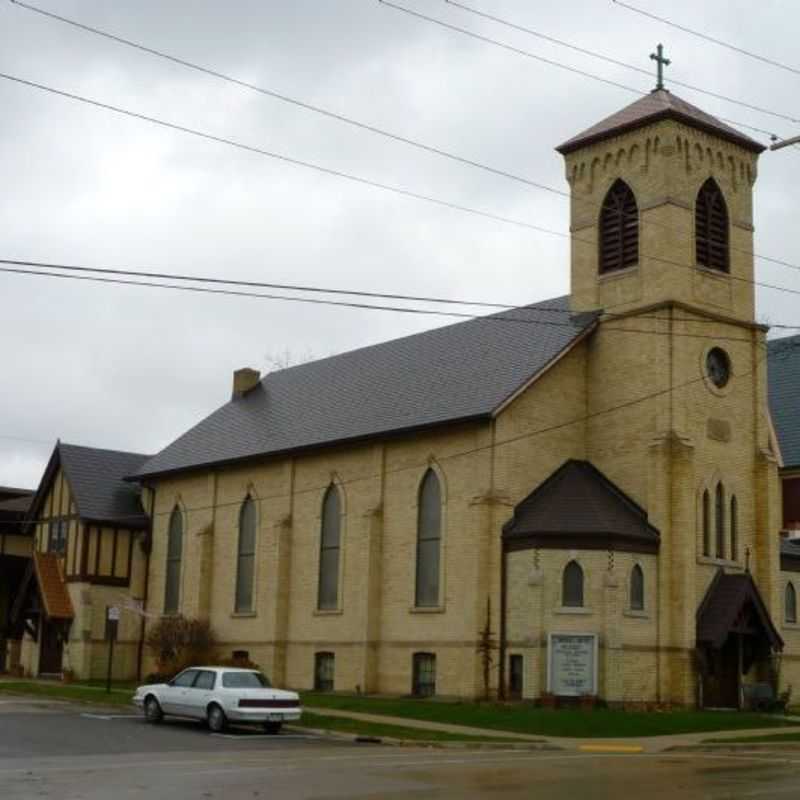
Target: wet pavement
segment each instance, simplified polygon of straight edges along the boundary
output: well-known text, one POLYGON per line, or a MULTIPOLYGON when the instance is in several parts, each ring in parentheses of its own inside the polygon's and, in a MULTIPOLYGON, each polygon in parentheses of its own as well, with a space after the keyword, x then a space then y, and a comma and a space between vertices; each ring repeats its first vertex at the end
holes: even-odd
POLYGON ((122 800, 126 798, 222 798, 234 800, 241 798, 413 798, 573 798, 679 798, 683 800, 729 798, 800 798, 800 752, 762 749, 741 752, 639 753, 585 752, 576 748, 555 751, 442 749, 361 744, 299 733, 268 736, 248 729, 234 729, 222 736, 213 735, 196 723, 169 722, 159 726, 146 725, 134 712, 92 710, 66 703, 0 699, 0 797, 11 800, 48 797, 70 800, 122 800))

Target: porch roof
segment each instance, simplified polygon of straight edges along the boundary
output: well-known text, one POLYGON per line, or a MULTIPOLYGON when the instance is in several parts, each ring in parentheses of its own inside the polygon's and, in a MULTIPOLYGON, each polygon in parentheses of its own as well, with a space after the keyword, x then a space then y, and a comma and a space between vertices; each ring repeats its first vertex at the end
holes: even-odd
POLYGON ((737 618, 748 602, 752 604, 763 634, 767 639, 774 650, 782 650, 784 643, 773 623, 756 585, 750 573, 725 574, 721 569, 712 581, 697 612, 697 642, 710 645, 716 649, 721 648, 734 626, 737 618))
POLYGON ((34 571, 41 597, 43 607, 48 618, 55 619, 71 620, 74 616, 73 606, 63 578, 56 554, 36 552, 33 557, 34 571))

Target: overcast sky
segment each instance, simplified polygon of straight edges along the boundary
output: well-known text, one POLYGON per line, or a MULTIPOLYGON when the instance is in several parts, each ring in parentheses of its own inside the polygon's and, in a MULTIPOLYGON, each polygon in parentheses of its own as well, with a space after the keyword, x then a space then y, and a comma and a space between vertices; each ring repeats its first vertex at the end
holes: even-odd
MULTIPOLYGON (((568 243, 560 239, 392 194, 171 131, 0 80, 0 257, 503 302, 522 304, 568 292, 568 243)), ((557 144, 637 98, 631 94, 415 19, 371 0, 120 2, 38 0, 39 6, 316 105, 544 183, 566 188, 557 144)), ((232 370, 245 365, 270 370, 270 359, 288 351, 295 360, 329 355, 446 323, 435 318, 1 274, 3 374, 0 396, 0 484, 35 487, 55 441, 154 453, 230 397, 232 370)), ((569 223, 565 199, 432 156, 63 25, 0 0, 0 71, 184 125, 468 206, 564 231, 569 223)), ((648 69, 650 51, 662 40, 672 61, 668 76, 798 117, 799 76, 752 60, 625 10, 609 0, 569 0, 559 3, 518 0, 470 0, 477 8, 648 69)), ((636 4, 794 66, 800 7, 790 2, 717 2, 633 0, 636 4)), ((755 207, 756 251, 800 264, 796 202, 800 148, 762 155, 755 207)), ((466 14, 440 0, 407 0, 408 7, 533 52, 647 91, 653 80, 466 14)), ((793 136, 799 126, 682 89, 675 93, 713 113, 793 136)), ((758 290, 759 320, 800 324, 797 295, 758 290)), ((759 261, 757 279, 800 289, 798 271, 759 261)))

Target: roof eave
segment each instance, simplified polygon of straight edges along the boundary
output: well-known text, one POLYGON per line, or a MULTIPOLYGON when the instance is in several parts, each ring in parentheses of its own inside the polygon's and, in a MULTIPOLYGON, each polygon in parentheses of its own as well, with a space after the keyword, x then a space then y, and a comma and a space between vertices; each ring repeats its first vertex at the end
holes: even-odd
POLYGON ((766 150, 765 146, 744 135, 737 135, 698 120, 674 109, 666 109, 645 118, 622 124, 608 130, 585 136, 580 136, 570 140, 555 148, 561 155, 566 155, 582 148, 636 129, 668 119, 672 119, 715 136, 734 143, 752 152, 758 154, 766 150))
POLYGON ((274 459, 305 454, 334 447, 366 443, 381 438, 398 437, 443 427, 478 422, 489 422, 492 418, 492 411, 447 420, 400 428, 357 436, 272 451, 250 454, 234 458, 214 460, 166 470, 133 474, 122 479, 126 481, 143 483, 153 479, 161 479, 181 474, 230 466, 236 466, 266 459, 274 459))

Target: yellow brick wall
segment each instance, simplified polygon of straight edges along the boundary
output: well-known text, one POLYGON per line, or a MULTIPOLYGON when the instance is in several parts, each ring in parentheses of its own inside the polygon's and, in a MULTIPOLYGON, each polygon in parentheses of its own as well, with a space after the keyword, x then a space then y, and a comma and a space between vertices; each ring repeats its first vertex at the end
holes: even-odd
POLYGON ((598 635, 598 694, 606 700, 616 703, 652 701, 658 699, 656 650, 659 643, 656 623, 658 616, 657 557, 653 555, 577 550, 533 549, 508 553, 508 581, 510 588, 507 609, 508 655, 522 654, 524 671, 523 698, 538 698, 547 688, 547 642, 549 633, 589 633, 598 635), (584 571, 584 608, 564 608, 562 602, 562 576, 565 566, 574 559, 584 571), (643 612, 630 609, 630 573, 637 564, 643 569, 645 583, 645 602, 643 612))
POLYGON ((185 528, 181 612, 190 616, 207 614, 226 654, 241 648, 279 680, 304 688, 312 686, 314 652, 331 650, 336 656, 336 689, 407 693, 411 689, 412 653, 426 650, 437 654, 437 687, 443 695, 471 696, 479 692, 482 679, 475 645, 491 598, 493 630, 498 631, 500 531, 513 506, 567 458, 583 456, 583 423, 567 424, 584 414, 585 347, 581 344, 559 364, 560 373, 548 374, 513 402, 496 423, 461 426, 360 447, 332 449, 307 456, 161 481, 157 484, 149 611, 158 614, 163 608, 167 525, 176 503, 184 510, 185 528), (418 484, 429 467, 435 469, 442 485, 441 602, 437 609, 414 609, 418 484), (340 608, 332 612, 316 610, 321 506, 325 491, 332 481, 338 485, 342 500, 340 608), (233 614, 239 509, 248 492, 258 501, 258 532, 254 614, 233 614), (530 440, 526 435, 532 428, 566 426, 530 440), (210 596, 206 607, 199 599, 205 592, 210 596))

